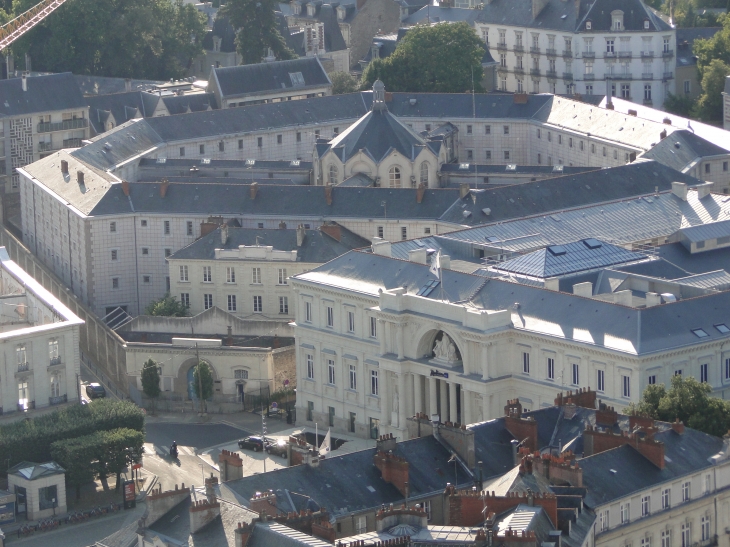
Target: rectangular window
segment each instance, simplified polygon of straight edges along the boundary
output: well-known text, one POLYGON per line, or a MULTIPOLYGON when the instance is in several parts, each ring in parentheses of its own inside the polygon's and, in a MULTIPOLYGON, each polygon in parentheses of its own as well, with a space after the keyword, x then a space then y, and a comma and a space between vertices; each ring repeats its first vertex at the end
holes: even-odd
POLYGON ((52 360, 57 359, 59 355, 59 345, 58 340, 49 340, 49 358, 52 360))
POLYGON ((630 522, 630 503, 629 502, 620 505, 620 520, 621 524, 626 524, 630 522))
POLYGON ((708 163, 707 162, 704 166, 704 170, 706 174, 709 174, 711 171, 711 165, 708 163))
POLYGON ((710 516, 701 516, 701 541, 706 541, 710 540, 710 516))
POLYGON ((211 294, 204 294, 204 309, 206 310, 212 307, 213 305, 213 295, 211 294))
POLYGON ((630 377, 628 376, 622 376, 622 396, 625 398, 630 398, 631 395, 630 390, 630 377))
POLYGON ((601 370, 597 370, 597 391, 602 392, 606 391, 605 390, 605 371, 601 370))
POLYGON ((188 266, 186 265, 182 265, 180 266, 179 267, 179 271, 180 275, 179 280, 182 282, 187 282, 189 281, 188 274, 188 266))
POLYGON ((203 266, 203 282, 209 283, 212 282, 212 271, 211 266, 203 266))
POLYGON ((181 302, 185 307, 189 307, 190 294, 188 293, 181 293, 181 302))
POLYGON ((180 157, 184 157, 185 155, 185 147, 180 147, 179 150, 179 155, 180 157))
POLYGON ((301 132, 297 132, 296 135, 296 142, 301 142, 301 132))
POLYGON ((58 503, 57 486, 55 485, 39 488, 38 492, 39 504, 39 509, 42 510, 54 509, 58 507, 58 503))
POLYGON ((227 267, 226 270, 226 282, 229 283, 235 283, 236 279, 235 278, 235 268, 233 267, 227 267))
POLYGON ((117 227, 116 222, 110 222, 110 232, 114 233, 118 230, 116 229, 117 227))
POLYGON ((192 236, 194 235, 193 228, 193 222, 191 221, 187 221, 186 225, 187 231, 187 236, 192 236))
POLYGON ((537 163, 539 166, 542 162, 541 161, 541 153, 538 153, 537 156, 537 163))
POLYGON ((407 227, 401 227, 401 239, 403 240, 407 240, 407 227))
POLYGON ((685 502, 690 501, 691 497, 691 486, 690 482, 685 482, 682 486, 682 501, 685 502))
POLYGON ((547 378, 553 380, 555 377, 555 362, 554 358, 547 358, 547 378))
POLYGON ((165 248, 164 250, 164 254, 165 258, 171 256, 172 252, 171 248, 165 248))
POLYGON ((258 137, 257 140, 257 146, 260 148, 264 147, 263 146, 263 139, 262 137, 258 137))
POLYGON ((306 360, 307 378, 310 379, 314 379, 314 364, 313 355, 309 354, 306 354, 306 360))
POLYGON ((370 383, 370 394, 374 396, 379 396, 379 379, 378 370, 371 370, 370 377, 371 382, 370 383))
POLYGON ((253 267, 255 268, 252 268, 252 284, 261 284, 261 268, 257 267, 253 267))
POLYGON ((243 150, 243 139, 239 139, 238 142, 238 148, 239 150, 243 150))
POLYGON ((356 519, 355 534, 361 534, 366 532, 367 530, 367 516, 357 516, 356 519))
POLYGON ((165 220, 163 224, 163 231, 164 235, 170 235, 170 222, 169 220, 165 220))
POLYGON ((466 131, 468 135, 471 135, 473 131, 472 132, 473 126, 471 125, 467 125, 467 131, 466 131))
POLYGON ((328 422, 330 427, 334 427, 335 409, 334 407, 328 407, 328 422))
POLYGON ((485 157, 486 161, 491 161, 492 159, 492 151, 490 150, 486 150, 485 153, 485 157))
POLYGON ((503 128, 503 134, 505 135, 509 135, 510 133, 510 128, 508 125, 504 125, 503 128))
POLYGON ((119 279, 118 277, 114 277, 113 279, 112 277, 112 288, 114 289, 118 289, 119 287, 119 279))
POLYGON ((151 283, 151 276, 148 275, 144 275, 143 278, 143 283, 147 284, 151 283))
POLYGON ((311 302, 305 302, 305 321, 307 322, 311 322, 312 320, 312 306, 311 302))
POLYGON ((650 375, 648 378, 648 384, 651 385, 655 385, 656 383, 656 375, 650 375))
POLYGON ((284 268, 279 268, 278 271, 278 284, 281 285, 287 285, 287 270, 284 268))
POLYGON ((355 329, 355 315, 353 311, 349 311, 347 312, 348 318, 348 332, 353 333, 354 333, 355 329))
POLYGON ((370 337, 372 338, 376 338, 377 336, 377 319, 374 317, 370 317, 370 337))
POLYGON ((287 314, 289 313, 288 302, 288 297, 286 296, 280 296, 279 299, 279 313, 282 314, 287 314))
POLYGON ((485 125, 485 135, 491 135, 491 125, 485 125))
POLYGON ((199 147, 199 154, 202 155, 205 153, 205 146, 204 144, 200 144, 199 147))
POLYGON ((599 518, 599 530, 604 531, 608 530, 609 526, 609 510, 605 510, 600 513, 599 518))
POLYGON ((256 313, 261 313, 262 311, 262 296, 256 295, 258 296, 253 296, 253 312, 256 313))
POLYGON ((642 497, 641 502, 641 517, 645 517, 650 515, 650 496, 646 496, 642 497))
POLYGON ((327 306, 327 327, 333 328, 334 324, 334 311, 333 307, 329 306, 327 306))
POLYGON ((219 152, 224 152, 225 146, 224 142, 222 141, 220 141, 219 144, 219 152))
POLYGON ((280 134, 278 134, 277 137, 277 144, 282 144, 283 142, 283 136, 280 134))
POLYGON ((700 380, 703 384, 708 382, 708 364, 701 364, 700 367, 700 380))
POLYGON ((667 509, 671 508, 671 489, 667 488, 662 491, 662 509, 667 509))
POLYGON ((377 229, 377 237, 378 237, 382 239, 384 238, 384 230, 383 226, 378 226, 377 229))
POLYGON ((671 547, 671 531, 669 530, 663 530, 661 533, 661 547, 671 547))
POLYGON ((328 368, 328 383, 331 385, 335 385, 335 364, 334 360, 330 359, 327 360, 328 368))
POLYGON ((228 310, 229 312, 233 312, 237 311, 236 302, 236 295, 228 295, 227 298, 228 310))
POLYGON ((428 523, 432 520, 432 517, 431 500, 425 500, 423 503, 423 509, 426 514, 427 518, 428 523))
POLYGON ((704 480, 704 482, 703 493, 706 494, 710 493, 711 489, 711 475, 707 474, 709 475, 705 475, 704 480))
POLYGON ((510 159, 510 151, 506 150, 505 150, 503 154, 504 159, 505 161, 509 161, 510 159))
POLYGON ((349 386, 350 390, 357 390, 356 365, 352 365, 349 365, 349 386))
POLYGON ((118 251, 116 250, 111 250, 111 259, 112 261, 116 261, 118 258, 118 251))
POLYGON ((572 366, 572 384, 575 385, 579 385, 579 366, 577 363, 573 363, 572 366))
POLYGON ((522 353, 523 359, 523 373, 525 374, 529 374, 530 370, 530 355, 527 351, 522 353))
POLYGON ((313 418, 314 402, 312 401, 308 401, 307 404, 307 420, 312 422, 313 418))
POLYGON ((691 523, 687 522, 681 525, 681 547, 691 547, 691 523))

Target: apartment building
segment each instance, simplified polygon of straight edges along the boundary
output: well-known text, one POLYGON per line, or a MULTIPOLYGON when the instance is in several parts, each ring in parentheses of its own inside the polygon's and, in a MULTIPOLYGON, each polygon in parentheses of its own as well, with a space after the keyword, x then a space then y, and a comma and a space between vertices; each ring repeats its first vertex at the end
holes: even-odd
POLYGON ((3 360, 5 364, 0 375, 0 414, 21 417, 30 414, 35 410, 68 403, 78 403, 80 362, 79 345, 79 327, 83 322, 25 271, 9 258, 4 246, 0 251, 0 302, 3 308, 2 319, 3 360))

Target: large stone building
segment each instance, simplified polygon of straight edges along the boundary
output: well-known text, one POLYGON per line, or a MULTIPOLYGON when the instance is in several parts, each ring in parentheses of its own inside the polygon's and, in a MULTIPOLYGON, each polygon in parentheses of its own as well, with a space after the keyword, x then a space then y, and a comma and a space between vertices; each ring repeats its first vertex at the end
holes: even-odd
POLYGON ((498 0, 478 4, 473 0, 442 2, 440 7, 425 7, 405 21, 412 24, 430 21, 467 21, 490 48, 493 58, 498 61, 498 88, 504 91, 517 92, 599 95, 610 94, 642 104, 661 107, 669 92, 674 92, 676 30, 640 0, 629 0, 618 5, 609 0, 566 2, 559 0, 521 0, 517 3, 498 0))

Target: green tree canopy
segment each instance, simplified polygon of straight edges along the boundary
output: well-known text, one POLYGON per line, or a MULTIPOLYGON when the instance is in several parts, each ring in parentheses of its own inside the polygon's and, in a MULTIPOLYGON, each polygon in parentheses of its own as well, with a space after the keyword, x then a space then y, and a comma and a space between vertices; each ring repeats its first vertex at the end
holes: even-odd
POLYGON ((202 385, 202 399, 207 400, 211 398, 213 394, 213 385, 214 381, 210 367, 206 362, 202 361, 195 368, 193 374, 193 382, 194 392, 197 398, 201 400, 201 383, 202 385), (199 381, 199 375, 201 379, 199 381))
POLYGON ((696 114, 700 119, 708 121, 718 121, 722 119, 723 113, 723 94, 726 76, 730 75, 730 65, 719 59, 713 59, 703 71, 702 81, 701 79, 702 93, 697 103, 696 114))
POLYGON ((715 436, 723 436, 730 427, 730 402, 711 397, 712 389, 707 383, 700 383, 695 378, 676 375, 671 378, 671 386, 668 390, 664 384, 656 384, 647 386, 639 403, 630 405, 627 413, 645 415, 658 420, 673 422, 678 419, 690 427, 715 436))
POLYGON ((152 400, 153 408, 154 411, 154 401, 161 394, 160 381, 160 376, 158 370, 158 363, 151 358, 144 363, 141 374, 141 380, 143 392, 152 400))
POLYGON ((370 89, 376 79, 383 80, 388 91, 419 92, 461 93, 472 90, 472 81, 475 91, 482 92, 481 82, 483 74, 481 60, 485 52, 483 44, 471 27, 464 22, 412 27, 398 44, 393 54, 384 59, 374 59, 367 67, 362 78, 362 89, 370 89))
POLYGON ((145 312, 146 315, 158 316, 181 317, 185 317, 189 315, 189 308, 181 302, 177 301, 176 297, 167 293, 166 295, 159 299, 152 302, 146 307, 145 312))
POLYGON ((227 17, 233 28, 237 30, 236 42, 237 50, 242 59, 242 64, 253 64, 260 63, 267 53, 270 48, 277 60, 286 60, 296 58, 296 54, 289 48, 279 30, 275 12, 279 8, 276 0, 229 0, 220 10, 219 16, 227 17))
POLYGON ((348 72, 336 71, 329 74, 329 77, 333 85, 332 93, 335 95, 348 93, 352 93, 358 90, 358 83, 348 72))
POLYGON ((669 93, 664 102, 664 110, 667 112, 679 115, 685 117, 690 117, 696 107, 696 100, 684 95, 674 95, 669 93))
MULTIPOLYGON (((205 17, 191 5, 183 5, 182 1, 158 0, 74 0, 66 3, 45 20, 12 45, 13 54, 21 60, 26 52, 31 55, 33 70, 56 72, 68 71, 81 74, 163 80, 183 77, 195 56, 202 52, 202 40, 205 33, 205 17)), ((35 4, 38 0, 13 0, 13 14, 20 14, 35 4)))

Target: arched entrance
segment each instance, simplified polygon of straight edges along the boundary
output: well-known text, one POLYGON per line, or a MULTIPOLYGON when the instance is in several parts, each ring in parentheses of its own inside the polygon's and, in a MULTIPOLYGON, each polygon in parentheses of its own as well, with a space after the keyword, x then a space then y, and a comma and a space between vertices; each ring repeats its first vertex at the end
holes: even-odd
MULTIPOLYGON (((184 396, 188 400, 197 401, 197 397, 195 395, 195 391, 193 386, 194 382, 194 369, 197 364, 197 360, 195 358, 191 358, 184 361, 181 365, 179 369, 178 377, 175 383, 177 392, 184 396)), ((210 368, 214 382, 218 379, 216 372, 211 363, 206 360, 202 359, 200 360, 207 363, 210 368)))

